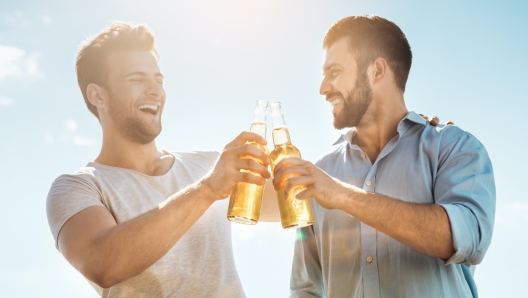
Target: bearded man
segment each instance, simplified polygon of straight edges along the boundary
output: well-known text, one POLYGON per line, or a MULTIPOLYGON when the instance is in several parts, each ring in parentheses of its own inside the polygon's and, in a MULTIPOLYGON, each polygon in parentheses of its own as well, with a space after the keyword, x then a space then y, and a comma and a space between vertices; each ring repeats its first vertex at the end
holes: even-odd
POLYGON ((358 16, 343 18, 331 27, 324 38, 323 48, 326 52, 320 92, 333 107, 334 125, 336 129, 351 128, 315 164, 296 158, 283 159, 275 168, 274 183, 276 189, 283 189, 286 193, 297 187, 307 188, 297 195, 297 199, 310 199, 313 207, 315 225, 298 230, 291 279, 291 297, 477 297, 477 291, 473 278, 474 266, 481 262, 491 242, 495 208, 495 188, 492 166, 484 146, 471 134, 455 126, 441 125, 434 127, 414 112, 407 110, 404 99, 405 86, 411 66, 412 54, 408 41, 399 27, 392 22, 378 16, 358 16))

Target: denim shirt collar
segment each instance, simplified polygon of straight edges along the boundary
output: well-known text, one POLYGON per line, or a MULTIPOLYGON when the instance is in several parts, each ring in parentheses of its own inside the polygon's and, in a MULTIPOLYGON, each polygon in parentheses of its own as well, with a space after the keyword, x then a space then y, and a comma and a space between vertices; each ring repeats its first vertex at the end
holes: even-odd
MULTIPOLYGON (((409 111, 403 119, 399 123, 397 127, 397 133, 401 136, 411 127, 415 124, 425 125, 429 122, 413 111, 409 111)), ((349 145, 353 145, 352 142, 357 133, 356 127, 352 127, 339 137, 339 139, 332 145, 336 145, 345 141, 349 143, 349 145)))

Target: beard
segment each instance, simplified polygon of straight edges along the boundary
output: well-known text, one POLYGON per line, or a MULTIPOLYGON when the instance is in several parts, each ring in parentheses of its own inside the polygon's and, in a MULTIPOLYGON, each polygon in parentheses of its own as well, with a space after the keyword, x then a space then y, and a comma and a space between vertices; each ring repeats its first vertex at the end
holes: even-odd
MULTIPOLYGON (((343 97, 343 107, 338 115, 334 112, 333 126, 337 129, 340 129, 358 126, 368 109, 372 101, 372 92, 366 74, 360 75, 357 77, 356 85, 346 98, 343 97)), ((333 93, 326 96, 330 98, 337 94, 333 93)))
MULTIPOLYGON (((109 100, 109 115, 118 131, 127 139, 130 141, 141 144, 147 144, 153 142, 160 133, 162 129, 161 121, 155 124, 150 124, 145 122, 137 116, 127 115, 125 109, 117 103, 117 100, 109 100)), ((157 113, 161 113, 160 109, 157 113)))

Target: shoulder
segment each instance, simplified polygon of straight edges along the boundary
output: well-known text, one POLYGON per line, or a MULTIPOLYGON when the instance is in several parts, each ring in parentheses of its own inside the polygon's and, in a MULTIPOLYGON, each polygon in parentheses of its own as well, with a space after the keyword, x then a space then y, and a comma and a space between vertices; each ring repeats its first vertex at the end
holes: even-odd
POLYGON ((193 166, 206 169, 210 169, 216 162, 221 152, 209 150, 211 151, 200 151, 178 152, 171 152, 175 157, 177 162, 184 166, 193 166))
POLYGON ((50 192, 59 190, 59 189, 71 187, 75 188, 82 187, 88 188, 92 188, 96 189, 96 182, 99 171, 94 167, 87 165, 76 170, 72 173, 67 174, 63 174, 56 178, 52 184, 50 192))
MULTIPOLYGON (((438 156, 439 169, 448 164, 452 166, 454 162, 461 166, 473 163, 477 163, 482 165, 491 166, 491 161, 487 151, 483 144, 471 133, 457 126, 447 125, 442 124, 436 127, 428 125, 426 135, 437 140, 432 141, 435 145, 438 156)), ((431 140, 426 140, 422 143, 424 147, 428 147, 427 142, 431 140)))
POLYGON ((100 176, 97 169, 95 167, 85 166, 69 174, 63 174, 56 178, 51 185, 47 198, 47 207, 51 208, 52 206, 59 207, 64 204, 65 201, 74 201, 87 199, 101 201, 102 195, 99 178, 96 176, 100 176))
POLYGON ((458 126, 450 125, 439 124, 438 126, 434 126, 428 125, 424 132, 427 135, 425 136, 437 139, 439 146, 440 151, 452 150, 457 147, 464 147, 469 149, 472 148, 476 150, 481 149, 485 149, 483 145, 474 135, 469 132, 464 130, 458 126))
POLYGON ((102 195, 97 176, 97 168, 87 166, 77 170, 73 173, 69 174, 64 174, 55 179, 50 188, 46 201, 46 209, 49 226, 55 239, 57 248, 58 248, 57 239, 60 229, 69 218, 75 214, 91 206, 98 206, 105 207, 102 199, 102 195))

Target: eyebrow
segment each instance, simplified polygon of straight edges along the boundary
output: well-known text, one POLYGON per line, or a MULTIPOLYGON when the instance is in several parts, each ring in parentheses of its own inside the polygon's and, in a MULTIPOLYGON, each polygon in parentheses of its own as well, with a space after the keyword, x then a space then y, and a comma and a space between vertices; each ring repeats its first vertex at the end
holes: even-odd
POLYGON ((341 65, 337 63, 333 62, 335 63, 328 64, 330 65, 325 66, 323 70, 326 71, 327 71, 333 67, 338 66, 336 67, 341 67, 341 65))
MULTIPOLYGON (((124 78, 128 78, 128 77, 136 75, 142 76, 146 76, 148 75, 144 72, 133 72, 131 73, 130 73, 124 76, 124 78)), ((158 72, 154 76, 158 78, 162 78, 162 79, 164 78, 163 74, 162 74, 158 72)))

